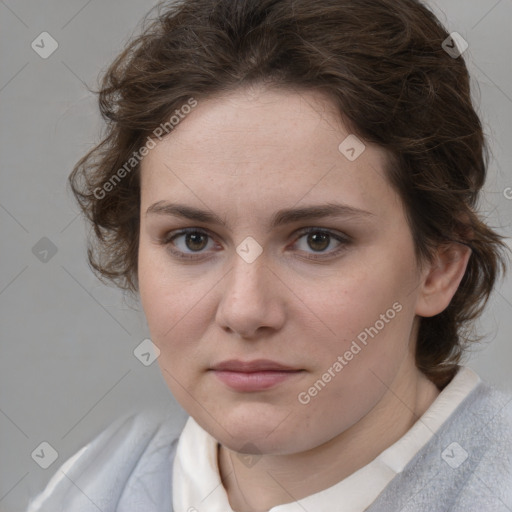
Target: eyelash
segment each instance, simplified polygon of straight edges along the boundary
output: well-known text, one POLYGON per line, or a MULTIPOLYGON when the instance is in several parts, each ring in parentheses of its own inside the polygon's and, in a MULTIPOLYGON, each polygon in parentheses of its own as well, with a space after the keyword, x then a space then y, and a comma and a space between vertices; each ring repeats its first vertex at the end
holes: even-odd
MULTIPOLYGON (((310 227, 301 230, 296 234, 297 238, 294 243, 295 245, 303 236, 313 233, 317 233, 326 234, 340 243, 341 245, 338 249, 328 252, 326 257, 324 252, 314 255, 306 256, 305 259, 314 260, 325 260, 333 257, 344 251, 346 247, 351 241, 350 237, 333 232, 323 228, 310 227)), ((168 246, 170 252, 179 259, 188 260, 195 260, 204 259, 200 252, 194 253, 186 253, 172 249, 172 242, 178 237, 192 233, 205 235, 210 238, 212 238, 208 232, 200 228, 185 228, 177 232, 173 232, 161 239, 160 243, 165 246, 168 246)))

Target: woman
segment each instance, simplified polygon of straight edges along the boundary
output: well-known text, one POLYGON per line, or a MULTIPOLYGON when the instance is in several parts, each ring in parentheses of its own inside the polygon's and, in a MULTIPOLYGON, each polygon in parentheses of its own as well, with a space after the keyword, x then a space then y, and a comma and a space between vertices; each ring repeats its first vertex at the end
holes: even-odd
POLYGON ((505 263, 503 238, 481 221, 475 209, 486 174, 486 147, 479 118, 473 109, 461 39, 449 35, 432 13, 417 0, 219 0, 190 0, 162 6, 157 16, 110 66, 100 89, 100 108, 109 126, 105 139, 78 163, 69 179, 79 203, 96 232, 88 257, 97 274, 140 296, 162 374, 175 398, 190 416, 180 437, 173 436, 165 417, 143 414, 119 420, 63 465, 30 510, 222 512, 363 511, 503 511, 512 509, 511 397, 489 386, 460 362, 471 340, 470 324, 481 312, 505 263))

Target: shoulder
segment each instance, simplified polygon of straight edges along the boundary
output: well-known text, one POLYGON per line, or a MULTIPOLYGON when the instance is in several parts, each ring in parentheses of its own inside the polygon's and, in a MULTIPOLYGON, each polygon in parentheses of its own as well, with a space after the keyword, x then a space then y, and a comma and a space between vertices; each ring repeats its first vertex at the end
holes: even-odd
POLYGON ((145 505, 145 501, 155 501, 161 504, 172 503, 170 484, 173 460, 179 435, 169 416, 153 410, 147 410, 141 413, 124 415, 111 424, 63 464, 55 473, 45 489, 31 504, 27 512, 65 511, 84 512, 102 510, 102 512, 121 512, 129 501, 145 506, 147 511, 160 510, 145 505))
POLYGON ((512 510, 512 393, 483 382, 476 390, 474 401, 469 401, 463 412, 463 420, 458 428, 464 427, 459 443, 462 450, 455 445, 469 464, 470 471, 467 471, 459 492, 451 510, 455 512, 484 510, 507 511, 512 510))
POLYGON ((493 464, 498 472, 500 469, 512 470, 512 392, 498 388, 485 382, 481 382, 455 412, 451 420, 440 433, 442 438, 455 437, 460 440, 460 445, 466 445, 471 452, 479 454, 480 466, 476 469, 481 469, 481 462, 490 456, 497 457, 493 464))
POLYGON ((405 512, 429 512, 433 510, 444 510, 452 512, 479 512, 486 510, 505 512, 512 510, 512 394, 482 381, 475 388, 460 404, 427 444, 419 451, 402 472, 395 477, 372 505, 371 511, 398 510, 405 512))

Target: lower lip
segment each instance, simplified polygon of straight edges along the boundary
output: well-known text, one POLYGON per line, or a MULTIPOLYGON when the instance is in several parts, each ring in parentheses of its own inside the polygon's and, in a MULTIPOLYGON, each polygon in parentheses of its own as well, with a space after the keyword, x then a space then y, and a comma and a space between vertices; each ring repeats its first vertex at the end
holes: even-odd
POLYGON ((296 371, 269 371, 247 372, 224 371, 214 370, 215 375, 223 382, 230 387, 238 391, 258 391, 268 389, 286 380, 298 375, 302 374, 302 370, 296 371))

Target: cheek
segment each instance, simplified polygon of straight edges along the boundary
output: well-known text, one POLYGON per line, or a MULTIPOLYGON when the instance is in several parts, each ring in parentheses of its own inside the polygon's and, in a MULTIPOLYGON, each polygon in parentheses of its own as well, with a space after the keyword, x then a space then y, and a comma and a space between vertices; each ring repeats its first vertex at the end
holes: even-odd
POLYGON ((319 281, 311 288, 311 282, 305 282, 302 289, 294 288, 298 296, 305 297, 305 302, 316 314, 317 319, 321 324, 327 337, 340 343, 347 342, 362 333, 362 339, 366 328, 370 328, 378 322, 377 327, 379 331, 391 323, 396 323, 397 311, 403 303, 407 295, 408 286, 404 286, 404 274, 379 260, 363 264, 354 258, 354 262, 343 267, 338 273, 319 281))
POLYGON ((191 371, 192 368, 197 369, 200 361, 197 356, 198 342, 201 338, 202 320, 201 308, 203 303, 197 300, 194 290, 188 292, 178 291, 179 285, 174 278, 171 286, 167 279, 160 274, 155 266, 149 270, 144 271, 140 284, 141 298, 152 342, 159 348, 160 354, 157 360, 162 375, 175 399, 187 410, 191 407, 190 400, 190 390, 192 390, 196 373, 191 371))
POLYGON ((139 252, 139 291, 152 342, 160 349, 158 363, 172 392, 179 394, 182 387, 190 385, 195 373, 190 369, 200 369, 202 361, 199 352, 201 340, 213 314, 214 287, 215 281, 195 275, 185 269, 169 264, 164 251, 156 250, 141 245, 139 252))
POLYGON ((187 315, 193 312, 194 306, 197 302, 198 288, 193 286, 194 281, 186 280, 182 276, 178 275, 175 269, 165 261, 165 251, 155 250, 141 243, 138 266, 139 289, 141 301, 153 342, 163 351, 168 340, 176 339, 175 333, 187 319, 187 315))
POLYGON ((317 371, 322 381, 329 381, 328 385, 334 395, 340 394, 339 400, 351 402, 353 397, 361 397, 361 393, 368 393, 368 399, 392 381, 400 365, 409 352, 414 315, 415 294, 410 292, 414 287, 414 267, 401 262, 395 258, 376 258, 371 264, 347 266, 346 277, 333 280, 326 293, 310 293, 309 297, 317 299, 313 306, 322 322, 324 335, 322 342, 315 347, 314 353, 319 363, 317 371))

